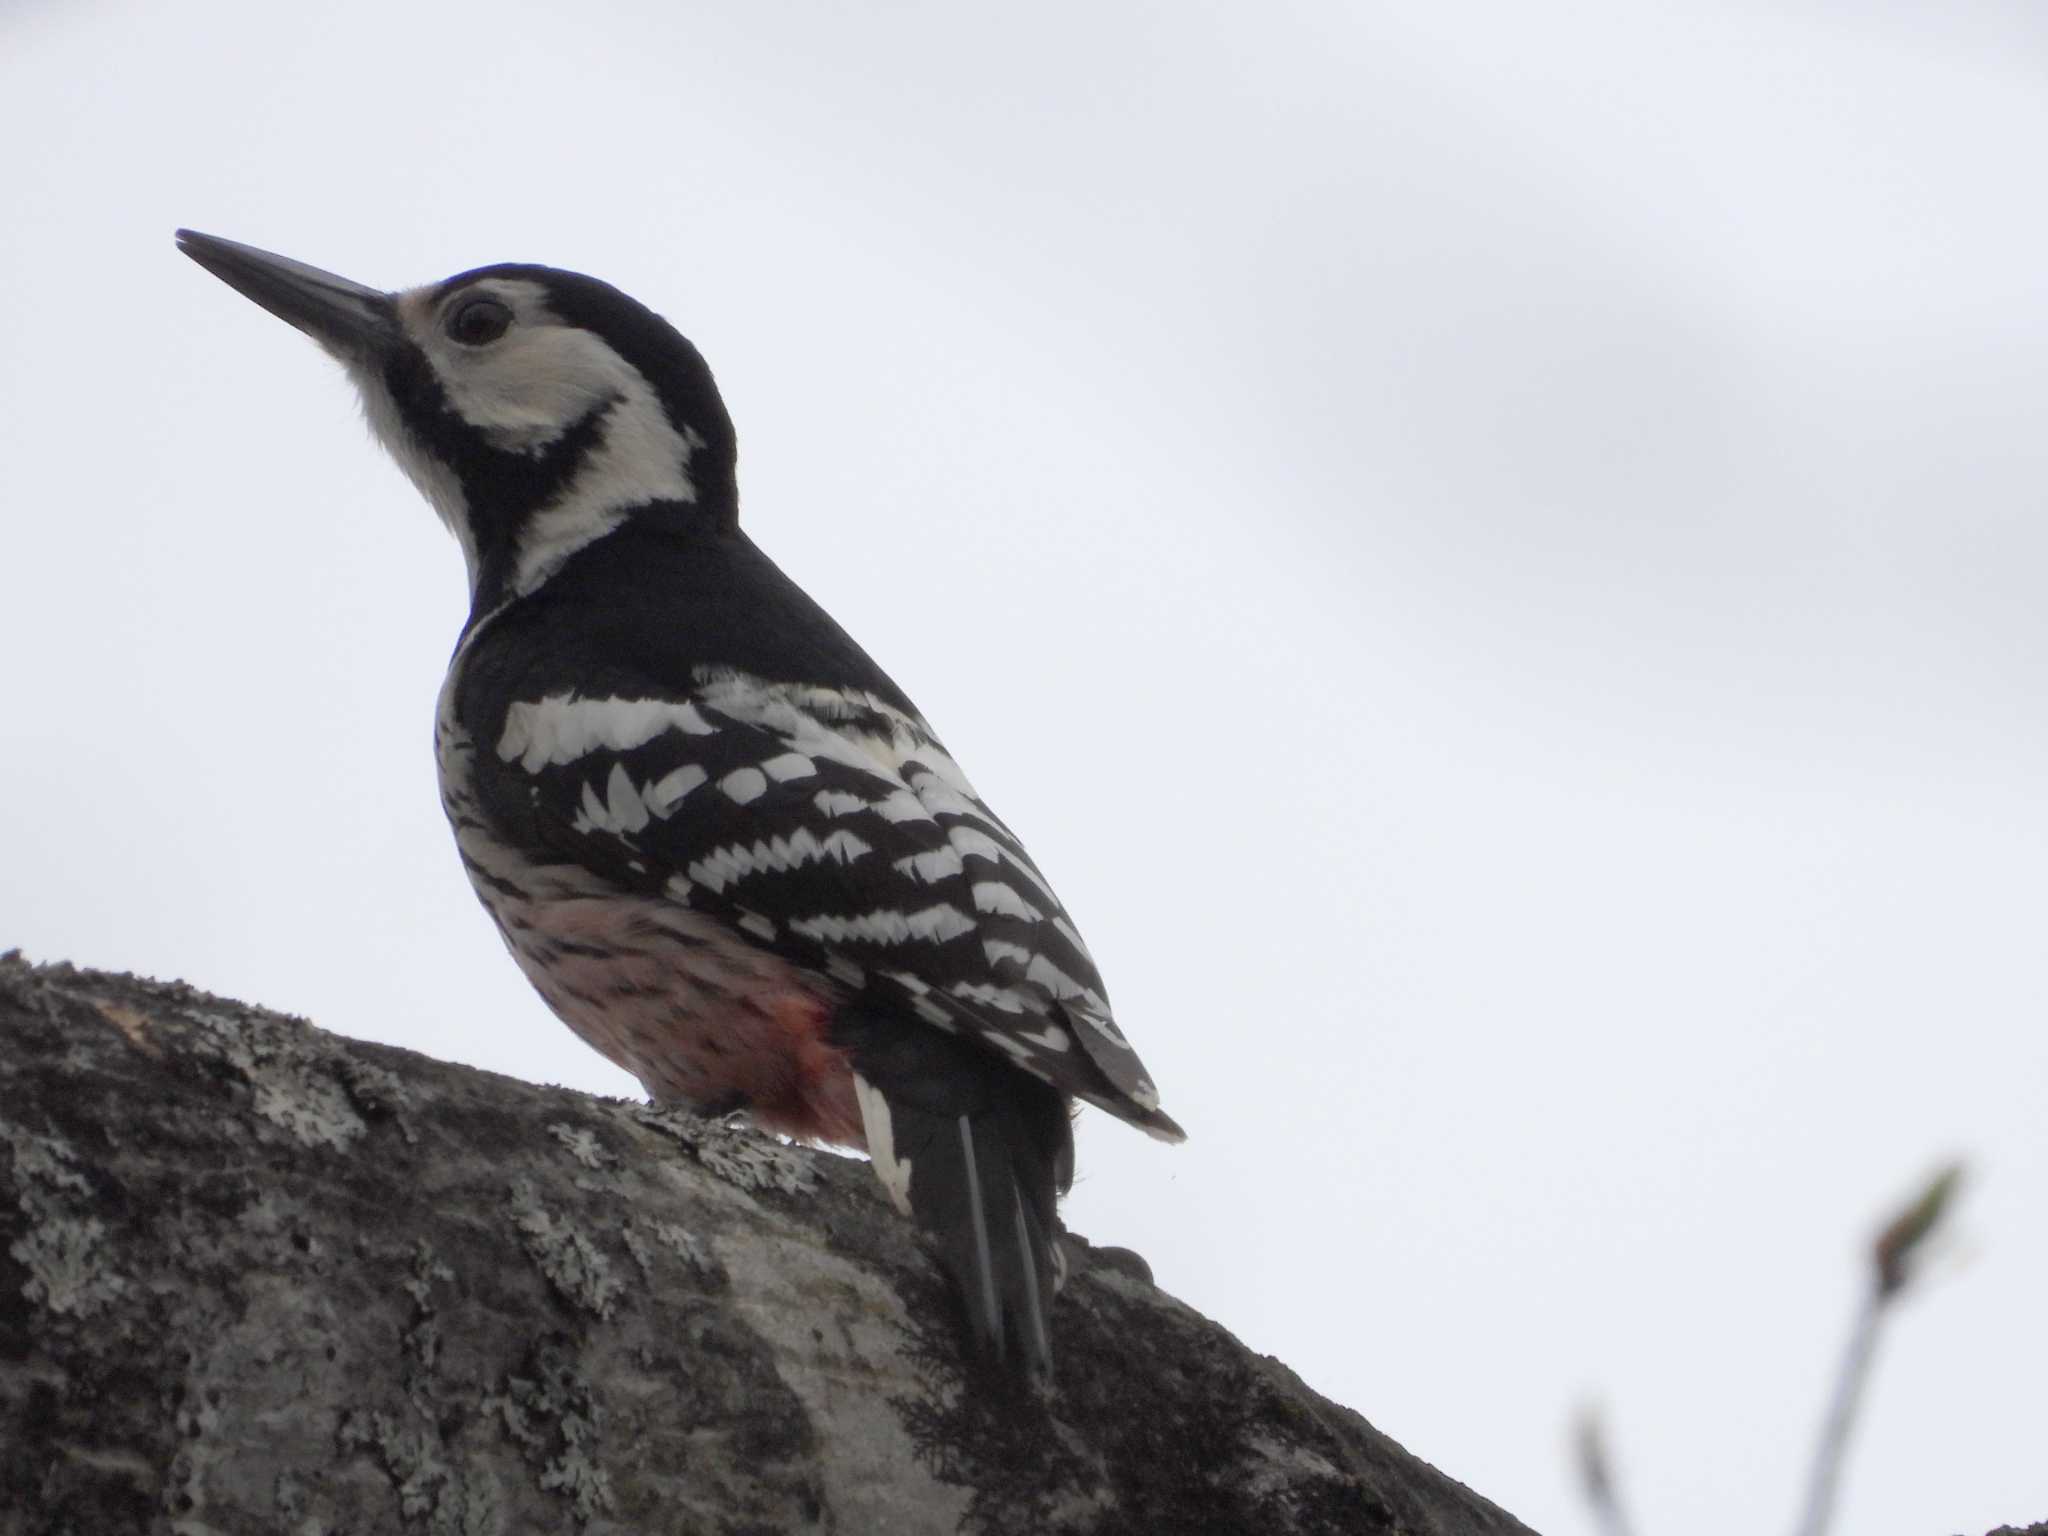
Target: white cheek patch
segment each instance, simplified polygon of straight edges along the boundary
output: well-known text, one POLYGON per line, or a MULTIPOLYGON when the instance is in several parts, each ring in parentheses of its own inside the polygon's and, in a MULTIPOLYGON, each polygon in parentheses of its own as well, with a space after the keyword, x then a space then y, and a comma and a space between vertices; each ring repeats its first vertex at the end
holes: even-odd
POLYGON ((554 500, 531 516, 522 531, 512 587, 516 594, 531 591, 575 552, 614 529, 633 508, 658 501, 695 502, 696 489, 686 470, 690 457, 704 442, 695 432, 677 433, 652 389, 638 372, 605 350, 635 381, 610 406, 600 428, 600 440, 585 456, 573 479, 554 500))
POLYGON ((448 338, 441 325, 448 306, 432 307, 430 289, 403 294, 398 304, 406 328, 427 358, 451 408, 467 423, 501 446, 530 453, 543 449, 632 381, 645 379, 595 334, 560 323, 548 310, 544 288, 528 280, 499 279, 467 287, 451 301, 456 306, 482 295, 498 299, 514 311, 514 323, 501 339, 481 347, 467 347, 448 338))
MULTIPOLYGON (((445 336, 430 286, 398 296, 400 321, 427 360, 451 409, 489 442, 506 451, 540 454, 599 411, 597 440, 584 452, 560 493, 530 515, 517 538, 511 596, 530 592, 575 552, 614 529, 634 507, 658 501, 695 502, 697 493, 687 466, 704 439, 672 424, 648 378, 594 333, 563 323, 548 311, 543 286, 519 279, 494 279, 463 290, 463 298, 485 293, 510 305, 516 321, 500 342, 468 348, 445 336)), ((355 376, 376 434, 462 542, 474 590, 479 564, 461 486, 452 472, 425 453, 406 431, 381 381, 361 370, 355 376)))

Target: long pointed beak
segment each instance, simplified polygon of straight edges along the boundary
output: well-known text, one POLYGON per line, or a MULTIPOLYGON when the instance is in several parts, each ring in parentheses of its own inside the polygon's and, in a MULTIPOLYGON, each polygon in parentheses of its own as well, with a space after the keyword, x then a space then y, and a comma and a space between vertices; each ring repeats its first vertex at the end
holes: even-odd
POLYGON ((249 299, 301 331, 343 360, 364 361, 398 342, 400 332, 392 296, 306 264, 222 238, 183 229, 176 231, 177 246, 189 257, 249 299))

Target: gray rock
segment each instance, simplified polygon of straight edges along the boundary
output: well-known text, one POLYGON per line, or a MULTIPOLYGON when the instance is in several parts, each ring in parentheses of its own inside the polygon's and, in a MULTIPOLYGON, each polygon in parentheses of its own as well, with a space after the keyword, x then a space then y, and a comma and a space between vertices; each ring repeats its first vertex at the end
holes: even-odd
POLYGON ((1056 1312, 1057 1382, 1046 1397, 964 1373, 953 1307, 935 1270, 861 1164, 667 1110, 541 1087, 327 1034, 301 1021, 167 984, 6 958, 0 967, 0 1533, 286 1533, 901 1533, 1514 1533, 1523 1526, 1151 1285, 1135 1255, 1081 1263, 1056 1312))

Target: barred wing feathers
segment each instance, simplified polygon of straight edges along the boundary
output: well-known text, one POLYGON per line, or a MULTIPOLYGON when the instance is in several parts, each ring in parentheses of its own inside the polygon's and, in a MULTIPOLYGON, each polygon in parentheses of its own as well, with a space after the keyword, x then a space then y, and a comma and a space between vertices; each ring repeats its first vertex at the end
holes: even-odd
POLYGON ((598 699, 562 692, 510 703, 491 752, 479 751, 479 787, 547 847, 624 884, 657 888, 669 898, 721 917, 756 942, 831 974, 851 991, 870 984, 893 992, 927 1024, 974 1039, 1032 1073, 1166 1140, 1181 1140, 1180 1128, 1160 1110, 1152 1079, 1113 1021, 1097 969, 1061 905, 1014 835, 986 806, 922 719, 865 691, 773 682, 730 669, 703 670, 684 697, 648 690, 598 699))

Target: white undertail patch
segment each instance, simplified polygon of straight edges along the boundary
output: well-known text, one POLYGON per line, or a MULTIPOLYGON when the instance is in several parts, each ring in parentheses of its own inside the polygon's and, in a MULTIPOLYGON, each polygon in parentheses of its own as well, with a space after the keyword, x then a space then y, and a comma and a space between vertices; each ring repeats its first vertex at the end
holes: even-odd
POLYGON ((910 1192, 913 1168, 911 1159, 897 1156, 894 1143, 892 1115, 885 1096, 857 1072, 852 1079, 863 1123, 868 1151, 878 1179, 894 1205, 905 1216, 911 1215, 910 1192))

